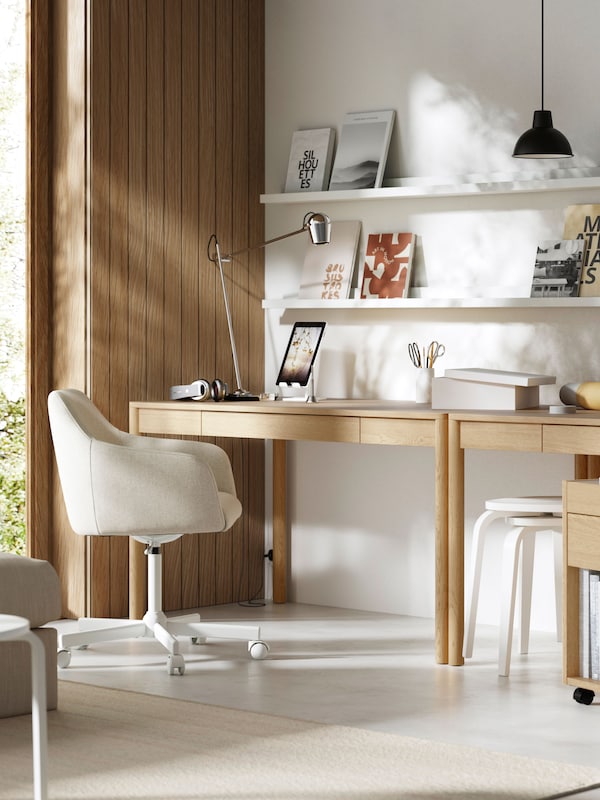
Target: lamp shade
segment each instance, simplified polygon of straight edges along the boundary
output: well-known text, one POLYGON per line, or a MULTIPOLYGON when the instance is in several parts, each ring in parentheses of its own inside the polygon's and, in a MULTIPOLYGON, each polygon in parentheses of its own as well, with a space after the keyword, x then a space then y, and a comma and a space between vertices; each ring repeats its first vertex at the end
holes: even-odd
POLYGON ((513 157, 520 158, 564 158, 574 156, 571 147, 566 137, 558 130, 553 127, 551 110, 535 110, 532 127, 523 133, 516 142, 513 153, 513 157))
POLYGON ((304 225, 308 228, 312 244, 317 245, 329 243, 331 238, 331 222, 329 217, 325 214, 311 212, 305 219, 304 225))

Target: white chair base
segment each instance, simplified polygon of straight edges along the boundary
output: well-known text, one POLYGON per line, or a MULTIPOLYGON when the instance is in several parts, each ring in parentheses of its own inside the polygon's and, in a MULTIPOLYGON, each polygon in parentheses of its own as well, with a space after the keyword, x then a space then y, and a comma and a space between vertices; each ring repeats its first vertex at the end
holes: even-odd
POLYGON ((194 644, 205 642, 207 638, 246 640, 248 644, 248 652, 253 659, 260 660, 266 657, 269 649, 267 643, 260 640, 260 626, 223 623, 202 622, 199 614, 192 614, 168 619, 162 610, 162 557, 159 544, 147 547, 148 567, 148 610, 142 620, 91 618, 79 618, 79 632, 59 634, 57 659, 59 668, 68 668, 71 658, 71 648, 85 648, 90 644, 142 637, 153 637, 168 651, 167 670, 169 675, 185 673, 185 663, 180 651, 178 637, 189 637, 194 644))
POLYGON ((472 555, 465 615, 465 634, 463 652, 465 658, 472 657, 482 567, 485 536, 492 522, 502 517, 510 527, 504 540, 502 566, 498 674, 502 676, 509 676, 513 634, 517 587, 520 576, 519 653, 528 653, 535 537, 539 531, 550 530, 554 532, 554 567, 555 605, 557 640, 561 642, 562 632, 562 547, 560 534, 562 529, 562 497, 515 497, 486 500, 486 509, 476 521, 473 532, 472 555))

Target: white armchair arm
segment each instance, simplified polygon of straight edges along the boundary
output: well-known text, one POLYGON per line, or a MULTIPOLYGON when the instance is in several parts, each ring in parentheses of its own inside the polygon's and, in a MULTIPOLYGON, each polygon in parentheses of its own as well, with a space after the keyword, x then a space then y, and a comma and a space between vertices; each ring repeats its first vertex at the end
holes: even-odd
MULTIPOLYGON (((241 514, 241 506, 234 493, 220 491, 211 467, 200 453, 204 448, 195 449, 195 454, 174 451, 164 447, 131 447, 94 440, 91 444, 90 461, 92 487, 97 533, 103 535, 122 535, 163 533, 167 530, 175 534, 222 531, 230 527, 241 514)), ((144 440, 163 443, 169 440, 144 440)))

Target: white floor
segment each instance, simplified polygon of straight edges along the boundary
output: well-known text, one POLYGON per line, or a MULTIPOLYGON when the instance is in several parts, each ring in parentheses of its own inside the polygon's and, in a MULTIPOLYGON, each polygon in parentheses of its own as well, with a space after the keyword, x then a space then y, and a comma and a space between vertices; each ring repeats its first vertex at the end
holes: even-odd
MULTIPOLYGON (((234 605, 203 609, 204 619, 257 621, 272 650, 265 661, 254 661, 247 656, 245 643, 213 640, 205 645, 182 644, 187 669, 184 676, 166 674, 164 651, 158 643, 145 639, 106 643, 73 653, 70 667, 60 671, 58 678, 291 717, 354 726, 591 766, 600 767, 600 698, 588 707, 572 700, 573 689, 564 685, 561 678, 561 647, 551 634, 531 632, 530 655, 513 654, 510 678, 497 676, 497 630, 492 627, 478 627, 473 658, 463 668, 435 665, 433 653, 433 624, 431 620, 303 605, 271 605, 250 607, 234 605)), ((600 788, 577 796, 588 800, 600 800, 600 788)), ((77 623, 63 620, 55 625, 64 632, 77 623)))

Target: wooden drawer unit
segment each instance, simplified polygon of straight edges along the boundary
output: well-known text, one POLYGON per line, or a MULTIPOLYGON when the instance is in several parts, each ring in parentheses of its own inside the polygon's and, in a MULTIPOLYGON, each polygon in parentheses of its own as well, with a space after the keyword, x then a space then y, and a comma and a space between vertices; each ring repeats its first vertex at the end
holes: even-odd
POLYGON ((594 697, 595 691, 600 690, 600 682, 581 676, 580 653, 580 571, 584 569, 600 571, 600 484, 597 480, 563 481, 563 532, 564 574, 563 597, 564 604, 563 635, 563 682, 576 687, 573 698, 580 702, 588 705, 594 697))

